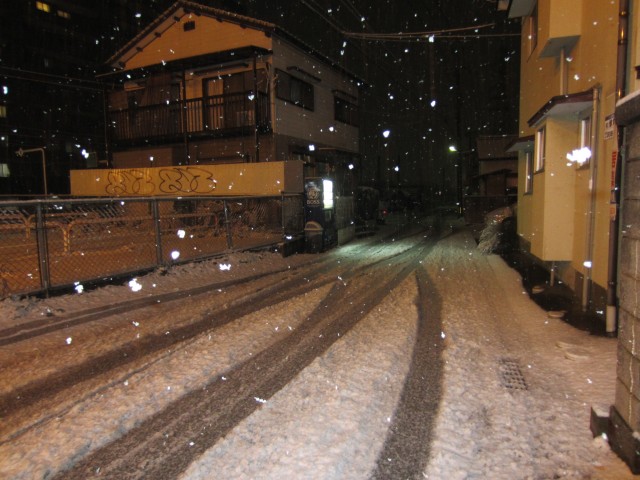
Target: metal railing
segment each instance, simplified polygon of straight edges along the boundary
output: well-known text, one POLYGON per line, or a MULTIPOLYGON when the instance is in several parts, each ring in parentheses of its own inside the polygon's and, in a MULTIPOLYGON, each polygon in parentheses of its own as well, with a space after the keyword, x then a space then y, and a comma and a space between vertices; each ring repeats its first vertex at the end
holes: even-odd
POLYGON ((62 199, 0 202, 0 298, 18 294, 46 293, 55 288, 66 287, 169 265, 211 257, 232 249, 248 249, 281 243, 301 235, 304 228, 302 195, 284 194, 277 197, 204 197, 77 199, 62 199))

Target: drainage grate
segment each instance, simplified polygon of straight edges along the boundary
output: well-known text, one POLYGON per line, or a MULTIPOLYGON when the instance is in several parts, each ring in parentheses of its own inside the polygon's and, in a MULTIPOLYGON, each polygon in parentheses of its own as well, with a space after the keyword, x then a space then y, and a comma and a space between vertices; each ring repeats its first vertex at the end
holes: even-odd
POLYGON ((527 390, 528 388, 524 377, 516 360, 504 358, 499 360, 499 372, 502 385, 506 388, 512 390, 527 390))

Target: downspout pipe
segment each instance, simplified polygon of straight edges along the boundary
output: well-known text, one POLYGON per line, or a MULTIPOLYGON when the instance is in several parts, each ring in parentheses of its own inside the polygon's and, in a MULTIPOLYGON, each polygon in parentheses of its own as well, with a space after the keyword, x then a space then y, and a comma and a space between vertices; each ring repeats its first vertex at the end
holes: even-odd
MULTIPOLYGON (((624 128, 618 125, 617 134, 617 141, 618 157, 616 161, 610 197, 610 207, 609 250, 607 292, 606 321, 606 333, 611 336, 615 335, 617 328, 617 273, 619 229, 620 222, 619 218, 620 194, 622 170, 621 163, 621 154, 623 146, 624 128)), ((619 0, 619 12, 618 35, 616 80, 616 87, 615 98, 616 104, 626 93, 627 60, 628 52, 628 28, 629 0, 619 0)))
POLYGON ((585 244, 586 259, 584 264, 585 272, 582 288, 582 310, 586 311, 591 300, 592 271, 593 251, 593 242, 595 227, 595 218, 597 187, 597 176, 598 172, 597 165, 599 159, 598 150, 598 119, 600 115, 600 86, 595 86, 592 92, 592 113, 590 146, 592 154, 589 164, 589 205, 587 226, 585 244))

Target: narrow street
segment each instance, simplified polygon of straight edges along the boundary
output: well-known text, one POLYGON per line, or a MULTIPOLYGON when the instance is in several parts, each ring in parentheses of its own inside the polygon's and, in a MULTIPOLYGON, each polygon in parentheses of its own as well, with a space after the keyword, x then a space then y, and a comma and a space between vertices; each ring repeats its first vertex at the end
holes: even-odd
MULTIPOLYGON (((109 478, 174 478, 242 421, 260 408, 304 369, 321 357, 415 273, 434 241, 427 224, 410 232, 398 231, 386 238, 364 239, 360 245, 314 258, 298 268, 236 281, 194 288, 98 308, 93 308, 5 329, 2 333, 4 389, 0 398, 0 410, 3 416, 2 449, 54 426, 67 418, 73 423, 73 412, 91 409, 97 398, 112 395, 133 376, 145 376, 160 363, 177 363, 175 357, 200 354, 202 339, 215 337, 221 329, 233 329, 255 347, 248 357, 242 358, 213 375, 200 378, 198 385, 184 384, 184 395, 167 401, 158 410, 147 410, 131 422, 132 428, 123 431, 122 419, 104 412, 104 422, 119 424, 111 442, 94 440, 78 447, 83 460, 77 461, 78 453, 58 468, 60 478, 88 478, 94 475, 109 478), (255 326, 242 320, 267 309, 287 318, 288 329, 278 330, 261 340, 253 337, 255 326), (60 356, 60 340, 62 336, 83 347, 60 356), (27 361, 33 366, 33 372, 23 376, 17 373, 27 361), (133 324, 138 326, 135 340, 128 334, 133 324)), ((420 428, 411 433, 404 410, 415 408, 410 391, 389 428, 397 434, 391 436, 384 455, 400 458, 417 474, 426 464, 425 452, 407 457, 397 439, 409 433, 418 444, 425 444, 428 429, 420 428)), ((425 365, 412 365, 413 389, 425 389, 416 372, 425 370, 425 365)), ((416 349, 414 361, 426 361, 420 349, 416 349)), ((418 327, 422 337, 428 323, 423 318, 418 327)), ((420 296, 415 304, 425 306, 430 302, 420 296)), ((388 461, 379 461, 378 471, 384 472, 388 461)), ((423 284, 418 295, 426 295, 428 287, 423 284)), ((208 356, 217 357, 206 345, 208 356)))
POLYGON ((4 478, 151 478, 156 479, 271 478, 624 478, 624 468, 599 439, 592 440, 587 427, 590 402, 606 402, 613 389, 609 369, 615 368, 615 343, 610 339, 585 337, 560 321, 551 325, 544 314, 522 291, 518 276, 497 257, 480 255, 469 232, 447 223, 438 233, 431 218, 404 228, 401 223, 387 225, 378 236, 361 239, 320 255, 302 255, 286 259, 273 254, 238 255, 181 271, 131 280, 141 289, 133 296, 126 286, 100 289, 79 296, 15 305, 14 315, 21 321, 0 331, 0 413, 0 475, 4 478), (568 365, 561 349, 549 342, 549 334, 565 348, 584 353, 568 365), (507 384, 501 370, 506 364, 520 376, 521 383, 507 384), (567 367, 590 370, 588 382, 567 367))

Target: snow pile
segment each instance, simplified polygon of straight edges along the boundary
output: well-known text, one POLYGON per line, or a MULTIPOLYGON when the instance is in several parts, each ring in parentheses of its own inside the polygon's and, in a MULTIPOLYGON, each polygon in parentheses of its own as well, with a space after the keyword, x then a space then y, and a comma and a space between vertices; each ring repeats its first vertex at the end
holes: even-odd
POLYGON ((497 248, 500 243, 503 223, 505 219, 512 216, 513 212, 511 208, 507 206, 495 210, 489 213, 485 217, 485 225, 480 235, 478 247, 481 253, 488 254, 496 251, 497 248))

